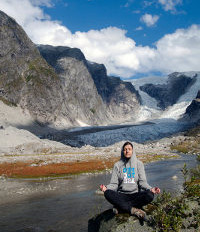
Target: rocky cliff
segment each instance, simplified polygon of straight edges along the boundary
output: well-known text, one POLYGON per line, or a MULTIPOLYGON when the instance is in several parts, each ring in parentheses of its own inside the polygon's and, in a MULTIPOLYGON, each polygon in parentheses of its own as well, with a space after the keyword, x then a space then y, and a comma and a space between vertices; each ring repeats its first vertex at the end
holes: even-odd
POLYGON ((35 120, 43 122, 54 122, 56 117, 61 113, 59 108, 62 103, 63 96, 62 95, 62 89, 60 80, 54 71, 40 55, 39 51, 27 36, 21 27, 11 18, 1 11, 0 12, 0 88, 0 98, 3 102, 13 106, 20 105, 23 109, 27 109, 35 120))
POLYGON ((139 97, 133 86, 129 83, 124 82, 117 78, 107 76, 105 67, 101 65, 89 63, 79 49, 65 47, 39 46, 40 52, 39 51, 16 21, 0 11, 0 100, 9 105, 15 106, 19 106, 23 109, 28 111, 33 119, 45 123, 50 123, 59 126, 82 125, 99 125, 111 123, 115 120, 118 121, 127 119, 135 116, 140 106, 139 101, 139 97), (105 95, 105 89, 109 90, 105 95))
POLYGON ((107 72, 105 66, 102 64, 87 62, 88 69, 90 72, 98 91, 104 102, 107 106, 112 117, 115 118, 121 117, 126 119, 129 118, 136 118, 140 108, 140 103, 141 101, 139 93, 135 89, 133 85, 129 82, 125 82, 121 80, 117 77, 107 76, 107 72))
POLYGON ((169 106, 171 106, 176 103, 180 96, 187 92, 188 89, 195 83, 196 79, 196 77, 192 78, 182 73, 175 72, 175 73, 170 74, 168 77, 167 83, 165 84, 156 84, 158 85, 150 84, 146 84, 142 86, 140 86, 140 90, 144 91, 145 92, 150 96, 156 99, 158 103, 157 104, 162 110, 166 109, 169 106))
POLYGON ((84 110, 87 108, 94 113, 99 109, 99 117, 105 121, 106 119, 112 122, 113 120, 118 121, 132 118, 135 119, 140 107, 140 96, 131 83, 120 80, 120 78, 107 76, 107 72, 105 67, 103 64, 99 64, 87 61, 82 53, 79 49, 59 46, 55 47, 47 45, 38 46, 41 54, 46 60, 55 70, 58 75, 62 80, 65 95, 69 102, 74 115, 82 115, 82 122, 87 120, 83 117, 88 113, 84 110), (97 103, 94 108, 91 104, 93 101, 97 103))
POLYGON ((182 119, 185 120, 189 120, 187 121, 194 122, 200 124, 200 90, 199 90, 196 97, 187 108, 185 113, 182 119))
POLYGON ((101 97, 98 93, 96 87, 92 78, 86 66, 86 62, 85 58, 83 54, 80 50, 76 48, 72 49, 73 48, 59 46, 55 47, 48 45, 42 45, 38 47, 41 54, 46 60, 54 69, 61 81, 65 101, 70 115, 77 123, 97 125, 98 124, 108 123, 108 116, 105 105, 104 105, 101 97))

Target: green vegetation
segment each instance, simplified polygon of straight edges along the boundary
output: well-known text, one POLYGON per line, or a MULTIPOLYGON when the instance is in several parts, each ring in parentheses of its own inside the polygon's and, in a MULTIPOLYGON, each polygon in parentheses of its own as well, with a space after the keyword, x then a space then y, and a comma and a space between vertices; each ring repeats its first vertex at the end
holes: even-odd
MULTIPOLYGON (((182 194, 176 197, 172 197, 171 193, 164 192, 155 200, 151 206, 153 210, 152 214, 152 220, 150 224, 156 231, 164 232, 173 231, 179 232, 182 229, 193 229, 197 232, 200 227, 200 206, 199 208, 200 202, 200 165, 190 171, 187 168, 185 164, 182 170, 184 177, 184 182, 183 186, 184 190, 182 194)), ((197 160, 200 159, 198 156, 197 160)))
POLYGON ((9 106, 16 106, 14 107, 18 106, 14 103, 10 101, 9 101, 6 99, 0 96, 0 101, 1 101, 5 104, 9 106))
POLYGON ((43 75, 52 77, 56 79, 58 79, 57 75, 56 74, 52 68, 46 63, 46 64, 44 67, 45 62, 39 58, 38 58, 29 63, 29 67, 28 72, 32 73, 30 74, 32 75, 28 74, 28 77, 27 75, 26 80, 27 82, 32 79, 36 80, 38 82, 42 83, 42 80, 38 77, 41 77, 43 75))
POLYGON ((187 154, 186 153, 194 154, 193 153, 197 154, 195 153, 200 153, 200 137, 186 137, 186 140, 184 141, 182 141, 176 144, 173 144, 169 147, 173 150, 175 150, 179 152, 187 154))
POLYGON ((94 115, 96 112, 97 111, 93 108, 91 108, 90 110, 94 115))
POLYGON ((181 153, 186 153, 184 154, 189 153, 190 150, 187 144, 185 144, 181 143, 183 144, 173 145, 170 147, 172 150, 175 150, 181 153))
POLYGON ((172 154, 174 155, 170 154, 162 154, 152 153, 149 153, 145 154, 145 156, 142 156, 141 159, 144 163, 146 163, 158 161, 164 159, 172 159, 177 158, 180 156, 177 154, 172 154))
POLYGON ((33 75, 29 75, 25 77, 26 82, 28 82, 35 77, 33 75))

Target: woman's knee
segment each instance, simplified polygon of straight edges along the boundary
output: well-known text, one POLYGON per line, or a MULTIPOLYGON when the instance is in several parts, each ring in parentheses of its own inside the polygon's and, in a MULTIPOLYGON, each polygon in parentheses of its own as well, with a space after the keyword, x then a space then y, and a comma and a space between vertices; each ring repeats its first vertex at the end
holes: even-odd
POLYGON ((149 190, 146 192, 146 197, 148 202, 151 203, 149 202, 153 201, 154 197, 154 193, 149 190))
POLYGON ((104 193, 104 195, 106 199, 110 199, 110 197, 113 193, 113 190, 107 189, 104 193))

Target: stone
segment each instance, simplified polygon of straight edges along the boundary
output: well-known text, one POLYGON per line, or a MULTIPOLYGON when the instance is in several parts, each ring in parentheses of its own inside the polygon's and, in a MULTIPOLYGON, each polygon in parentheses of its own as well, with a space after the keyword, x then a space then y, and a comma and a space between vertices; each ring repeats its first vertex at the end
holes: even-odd
POLYGON ((112 209, 109 209, 94 217, 88 221, 88 232, 135 232, 140 232, 153 231, 153 229, 152 228, 148 226, 146 222, 142 223, 135 217, 131 216, 127 213, 121 213, 116 215, 114 214, 112 209))

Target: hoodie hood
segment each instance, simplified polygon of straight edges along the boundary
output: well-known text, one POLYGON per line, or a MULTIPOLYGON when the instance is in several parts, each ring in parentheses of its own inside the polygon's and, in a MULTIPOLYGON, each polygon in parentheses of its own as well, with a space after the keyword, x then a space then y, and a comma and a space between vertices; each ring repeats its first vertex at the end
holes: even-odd
POLYGON ((148 184, 146 180, 146 177, 143 164, 140 160, 138 160, 135 153, 134 149, 133 147, 133 152, 131 157, 130 158, 126 158, 122 149, 121 151, 121 157, 119 161, 115 163, 112 174, 111 180, 109 185, 107 185, 107 189, 118 191, 124 193, 130 194, 133 193, 138 192, 139 189, 143 189, 146 190, 152 188, 148 184))

